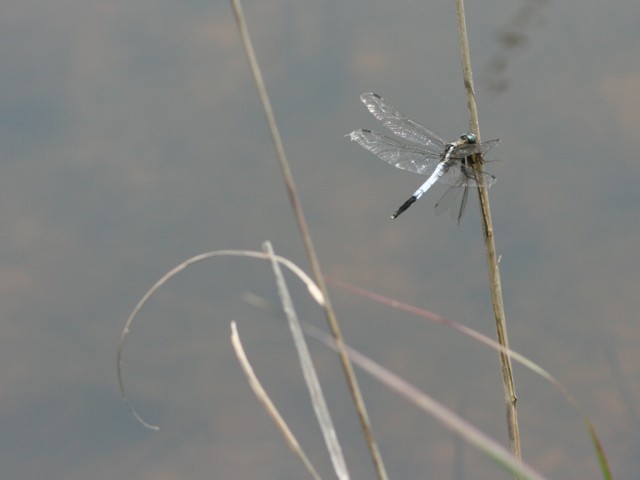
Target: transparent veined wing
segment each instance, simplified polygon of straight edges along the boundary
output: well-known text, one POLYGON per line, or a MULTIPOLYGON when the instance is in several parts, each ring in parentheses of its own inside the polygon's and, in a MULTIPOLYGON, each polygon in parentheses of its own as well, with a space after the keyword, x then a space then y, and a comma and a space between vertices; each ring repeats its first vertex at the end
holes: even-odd
POLYGON ((436 215, 441 214, 451 208, 452 219, 456 219, 458 224, 461 222, 467 203, 470 187, 480 187, 479 183, 488 188, 497 180, 494 176, 484 172, 476 172, 472 165, 468 162, 464 162, 450 168, 446 173, 451 176, 446 181, 441 183, 448 183, 452 185, 445 192, 437 202, 434 208, 436 215), (450 207, 459 204, 455 209, 450 207), (483 182, 479 182, 480 177, 483 182))
POLYGON ((357 130, 349 134, 350 140, 355 141, 363 147, 394 167, 423 175, 430 175, 441 159, 441 152, 435 153, 420 146, 406 143, 387 136, 376 133, 369 130, 357 130))
POLYGON ((397 136, 425 147, 429 151, 434 154, 439 154, 444 150, 446 143, 443 139, 423 126, 413 120, 392 106, 386 103, 383 98, 374 93, 363 93, 360 98, 372 114, 397 136))
POLYGON ((446 211, 450 211, 453 218, 457 220, 458 224, 461 222, 466 206, 470 189, 469 187, 461 186, 452 186, 448 188, 435 205, 434 208, 436 215, 440 215, 446 211), (454 207, 457 203, 459 207, 454 207))
POLYGON ((481 186, 488 188, 492 186, 496 181, 496 177, 486 172, 476 172, 471 165, 468 166, 458 161, 453 161, 450 165, 438 180, 441 183, 458 187, 463 186, 477 188, 481 186), (480 177, 482 181, 479 181, 480 177))
POLYGON ((481 143, 468 143, 455 147, 451 153, 450 158, 455 159, 462 161, 468 157, 474 154, 484 154, 499 142, 498 138, 495 140, 491 140, 481 143))

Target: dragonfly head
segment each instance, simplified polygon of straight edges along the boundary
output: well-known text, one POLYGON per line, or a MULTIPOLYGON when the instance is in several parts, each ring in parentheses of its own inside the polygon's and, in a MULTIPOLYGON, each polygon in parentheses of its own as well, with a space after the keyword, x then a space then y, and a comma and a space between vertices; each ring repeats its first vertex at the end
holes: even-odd
POLYGON ((474 144, 477 142, 477 138, 475 134, 471 133, 466 133, 462 135, 461 135, 460 139, 469 144, 474 144))

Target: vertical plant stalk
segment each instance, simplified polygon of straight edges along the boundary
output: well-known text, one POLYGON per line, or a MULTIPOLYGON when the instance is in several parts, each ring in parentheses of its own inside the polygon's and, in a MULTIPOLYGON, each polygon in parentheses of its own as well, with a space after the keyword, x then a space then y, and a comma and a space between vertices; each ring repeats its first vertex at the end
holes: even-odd
POLYGON ((273 141, 291 205, 301 234, 305 249, 310 262, 314 279, 321 290, 325 300, 324 308, 325 316, 337 345, 340 359, 365 437, 378 477, 382 480, 388 479, 379 449, 374 437, 372 428, 350 359, 346 351, 344 340, 332 306, 330 302, 327 288, 311 238, 309 233, 290 168, 286 157, 271 105, 252 44, 242 8, 239 0, 230 0, 243 44, 262 104, 273 141))
MULTIPOLYGON (((491 294, 497 333, 498 343, 506 349, 500 352, 500 358, 503 381, 509 440, 511 451, 516 458, 521 459, 521 450, 516 403, 517 403, 511 360, 506 352, 509 347, 499 268, 496 252, 487 188, 479 188, 478 190, 483 222, 484 234, 491 294)), ((467 34, 463 0, 456 0, 456 8, 465 86, 467 97, 470 119, 470 128, 480 142, 480 135, 477 108, 476 104, 467 34)), ((481 170, 481 162, 474 162, 474 168, 481 170)))

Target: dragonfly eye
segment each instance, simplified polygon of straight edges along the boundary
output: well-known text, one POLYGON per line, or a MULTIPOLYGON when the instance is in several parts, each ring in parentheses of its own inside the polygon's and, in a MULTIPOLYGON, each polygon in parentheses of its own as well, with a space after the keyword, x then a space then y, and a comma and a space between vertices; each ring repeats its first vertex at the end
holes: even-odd
POLYGON ((466 133, 461 136, 461 139, 466 141, 468 143, 472 144, 476 143, 477 139, 476 135, 472 133, 466 133))

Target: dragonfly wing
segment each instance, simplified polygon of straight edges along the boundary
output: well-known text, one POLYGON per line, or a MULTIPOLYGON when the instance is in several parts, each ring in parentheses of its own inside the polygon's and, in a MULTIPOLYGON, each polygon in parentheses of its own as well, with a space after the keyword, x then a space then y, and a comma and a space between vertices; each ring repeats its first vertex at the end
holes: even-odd
POLYGON ((497 139, 484 142, 480 144, 471 143, 466 143, 459 146, 453 149, 450 156, 453 158, 462 159, 474 154, 484 154, 500 141, 497 139))
POLYGON ((457 222, 459 225, 461 221, 465 210, 466 209, 467 199, 468 201, 469 188, 465 186, 464 190, 460 204, 459 208, 457 209, 458 213, 457 218, 457 222))
POLYGON ((459 204, 458 207, 451 209, 452 218, 456 218, 459 225, 461 221, 467 204, 470 187, 479 187, 477 179, 477 175, 481 176, 485 187, 489 187, 496 181, 495 177, 484 172, 479 173, 474 170, 472 166, 458 163, 453 163, 440 179, 441 183, 446 183, 452 185, 445 192, 435 205, 435 213, 439 215, 454 205, 459 204))
POLYGON ((450 209, 452 217, 457 220, 458 224, 461 222, 466 206, 468 198, 469 188, 462 186, 452 186, 445 191, 445 192, 435 205, 434 209, 436 214, 439 215, 450 209), (454 205, 459 204, 459 207, 451 208, 454 205))
POLYGON ((457 160, 454 160, 439 179, 439 182, 444 184, 456 186, 474 187, 478 189, 481 185, 487 188, 491 187, 496 181, 496 177, 486 172, 476 172, 472 166, 464 164, 457 160))
MULTIPOLYGON (((453 205, 460 205, 451 209, 451 217, 457 220, 457 223, 460 224, 467 204, 470 187, 470 181, 473 181, 477 187, 476 177, 476 173, 472 166, 464 164, 460 164, 452 166, 447 173, 451 174, 450 178, 454 179, 451 183, 452 186, 445 191, 434 207, 436 215, 438 215, 449 209, 453 205)), ((482 173, 486 175, 496 180, 492 176, 482 173)))
POLYGON ((357 130, 349 134, 350 139, 357 142, 363 147, 373 153, 381 159, 397 168, 424 175, 431 174, 440 160, 440 155, 431 152, 419 146, 401 142, 393 138, 389 137, 367 130, 357 130))
POLYGON ((446 142, 440 137, 408 117, 390 105, 381 97, 374 93, 363 93, 360 97, 362 101, 373 115, 395 134, 402 138, 423 146, 434 153, 440 153, 445 149, 446 142))

